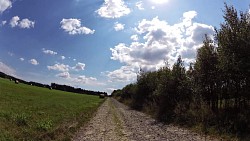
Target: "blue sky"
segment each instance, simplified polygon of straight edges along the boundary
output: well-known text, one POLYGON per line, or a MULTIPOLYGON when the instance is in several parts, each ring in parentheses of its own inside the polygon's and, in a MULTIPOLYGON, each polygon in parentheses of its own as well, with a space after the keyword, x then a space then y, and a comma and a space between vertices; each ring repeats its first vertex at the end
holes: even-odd
POLYGON ((153 71, 163 67, 166 60, 171 64, 175 62, 177 57, 181 55, 186 63, 194 62, 197 48, 201 46, 204 34, 213 35, 214 31, 213 27, 218 27, 223 21, 223 17, 224 1, 229 5, 233 5, 237 10, 245 11, 249 9, 250 0, 230 0, 226 1, 218 0, 132 0, 0 0, 0 71, 13 75, 28 81, 34 81, 49 84, 53 82, 61 84, 65 84, 86 89, 110 92, 115 89, 120 88, 136 80, 136 74, 140 68, 146 71, 153 71))

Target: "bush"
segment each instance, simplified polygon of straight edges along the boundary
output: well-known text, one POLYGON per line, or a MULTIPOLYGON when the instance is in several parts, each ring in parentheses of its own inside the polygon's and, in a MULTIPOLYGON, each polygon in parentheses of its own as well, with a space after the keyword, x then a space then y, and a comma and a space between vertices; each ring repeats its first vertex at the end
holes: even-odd
POLYGON ((38 122, 37 125, 37 129, 41 131, 47 131, 51 129, 52 129, 53 124, 52 120, 48 119, 47 120, 43 120, 38 122))

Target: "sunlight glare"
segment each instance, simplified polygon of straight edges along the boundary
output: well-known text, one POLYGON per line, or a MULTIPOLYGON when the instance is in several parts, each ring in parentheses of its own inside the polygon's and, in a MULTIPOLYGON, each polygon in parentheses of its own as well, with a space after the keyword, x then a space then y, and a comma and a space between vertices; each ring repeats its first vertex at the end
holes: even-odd
POLYGON ((168 2, 170 0, 152 0, 150 1, 156 4, 163 4, 168 2))

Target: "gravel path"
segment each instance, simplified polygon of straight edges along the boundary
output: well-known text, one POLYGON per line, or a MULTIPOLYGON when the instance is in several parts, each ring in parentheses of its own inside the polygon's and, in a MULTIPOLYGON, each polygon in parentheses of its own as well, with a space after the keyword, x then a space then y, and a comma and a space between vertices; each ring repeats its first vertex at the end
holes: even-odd
POLYGON ((185 129, 180 128, 172 125, 164 125, 160 123, 146 115, 140 112, 131 109, 112 98, 109 98, 101 105, 96 114, 92 119, 85 127, 81 128, 77 134, 76 134, 72 140, 77 141, 188 141, 217 140, 208 137, 200 136, 199 134, 191 132, 185 129))

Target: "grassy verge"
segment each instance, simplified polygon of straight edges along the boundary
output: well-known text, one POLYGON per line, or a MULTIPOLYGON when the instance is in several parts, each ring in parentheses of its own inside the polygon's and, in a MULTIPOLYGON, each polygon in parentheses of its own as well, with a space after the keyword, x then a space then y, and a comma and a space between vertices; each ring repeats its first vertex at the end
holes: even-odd
POLYGON ((1 79, 0 80, 0 140, 69 140, 71 135, 81 126, 92 117, 92 115, 104 100, 99 98, 98 96, 84 95, 77 94, 66 92, 31 86, 23 84, 16 84, 12 81, 1 79))
POLYGON ((110 103, 108 103, 111 108, 111 112, 113 117, 113 120, 115 124, 115 130, 118 136, 121 137, 123 135, 122 130, 123 128, 122 123, 117 114, 118 114, 114 106, 110 100, 108 102, 110 103))

